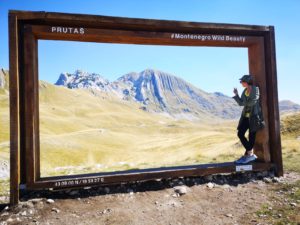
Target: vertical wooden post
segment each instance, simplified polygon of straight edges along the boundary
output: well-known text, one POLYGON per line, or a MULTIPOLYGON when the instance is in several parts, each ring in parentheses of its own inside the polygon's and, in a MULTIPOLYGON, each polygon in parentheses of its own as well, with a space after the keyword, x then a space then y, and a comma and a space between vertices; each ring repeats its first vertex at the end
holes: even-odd
POLYGON ((10 205, 15 205, 19 203, 19 141, 19 92, 19 72, 18 41, 18 30, 17 15, 9 13, 9 79, 10 101, 10 205))
POLYGON ((267 104, 268 100, 267 87, 266 73, 265 66, 265 57, 263 37, 260 41, 253 45, 249 46, 248 50, 249 60, 249 68, 250 72, 254 77, 255 85, 259 86, 260 90, 260 99, 266 125, 264 129, 258 131, 256 135, 256 140, 254 150, 260 160, 262 160, 265 162, 270 162, 270 155, 269 136, 269 132, 268 123, 272 123, 272 119, 271 122, 268 117, 268 110, 267 104))
POLYGON ((268 116, 270 121, 273 121, 269 127, 270 144, 271 152, 271 158, 272 162, 276 164, 276 176, 283 176, 282 148, 281 147, 280 123, 280 119, 278 99, 277 75, 276 63, 275 36, 274 27, 270 25, 270 32, 266 35, 265 40, 266 44, 265 48, 266 54, 267 71, 268 87, 267 85, 268 91, 268 102, 269 114, 268 116))
POLYGON ((26 174, 26 184, 31 185, 35 180, 35 160, 36 136, 36 113, 36 109, 37 105, 35 105, 37 98, 38 86, 36 83, 35 79, 37 79, 35 70, 36 68, 35 63, 36 41, 32 33, 30 25, 24 25, 24 55, 23 53, 24 63, 25 67, 23 72, 25 85, 24 90, 25 97, 24 100, 24 116, 25 134, 25 147, 25 155, 23 156, 26 160, 25 164, 26 174))

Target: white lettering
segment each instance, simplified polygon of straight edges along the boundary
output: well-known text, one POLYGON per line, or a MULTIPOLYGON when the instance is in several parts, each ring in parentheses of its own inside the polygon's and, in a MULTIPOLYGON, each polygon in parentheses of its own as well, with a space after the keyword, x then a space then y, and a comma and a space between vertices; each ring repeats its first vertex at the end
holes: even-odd
POLYGON ((73 34, 84 34, 85 32, 84 28, 80 28, 66 27, 57 27, 53 26, 52 28, 51 26, 51 32, 54 33, 58 33, 73 34))
POLYGON ((217 41, 236 42, 244 42, 246 41, 246 37, 244 36, 238 36, 220 35, 196 34, 188 34, 172 33, 171 36, 172 39, 187 39, 205 41, 217 41))

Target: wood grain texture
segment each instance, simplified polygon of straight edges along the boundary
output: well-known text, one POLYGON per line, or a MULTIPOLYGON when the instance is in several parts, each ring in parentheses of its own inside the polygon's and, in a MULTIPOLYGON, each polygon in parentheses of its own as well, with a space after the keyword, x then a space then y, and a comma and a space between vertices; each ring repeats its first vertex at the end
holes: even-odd
POLYGON ((271 156, 272 162, 276 163, 276 176, 283 176, 282 148, 281 146, 280 123, 280 119, 278 99, 278 93, 277 74, 276 61, 275 38, 275 32, 273 27, 271 27, 269 32, 267 33, 265 38, 266 46, 265 50, 266 52, 267 74, 267 79, 269 84, 268 87, 268 97, 269 99, 268 104, 269 112, 268 119, 273 123, 269 123, 269 127, 270 133, 269 131, 270 140, 271 156))
POLYGON ((264 38, 260 36, 260 41, 248 48, 249 64, 249 68, 250 74, 252 74, 254 78, 254 84, 258 86, 260 91, 260 99, 263 113, 266 125, 264 129, 257 131, 255 144, 254 151, 258 158, 266 162, 270 162, 270 158, 269 135, 269 130, 268 126, 269 124, 267 103, 268 103, 267 85, 265 65, 264 42, 264 38))
POLYGON ((9 97, 10 103, 10 205, 14 205, 18 204, 19 200, 19 173, 20 169, 19 162, 19 98, 18 94, 19 90, 18 70, 19 72, 18 63, 18 25, 17 16, 9 14, 9 76, 9 89, 10 93, 9 97))
MULTIPOLYGON (((117 183, 134 181, 143 180, 150 180, 162 178, 172 178, 184 176, 203 176, 212 174, 225 173, 232 173, 236 172, 236 165, 231 162, 226 163, 210 164, 183 166, 160 168, 155 168, 135 170, 124 171, 116 172, 98 173, 77 175, 63 176, 41 178, 33 184, 26 187, 29 189, 46 189, 50 188, 54 189, 69 188, 73 187, 90 186, 109 184, 117 184, 117 183), (64 184, 57 186, 57 183, 64 184), (76 180, 78 182, 76 185, 76 180)), ((275 166, 270 163, 257 162, 252 164, 252 171, 266 171, 271 169, 275 166)))

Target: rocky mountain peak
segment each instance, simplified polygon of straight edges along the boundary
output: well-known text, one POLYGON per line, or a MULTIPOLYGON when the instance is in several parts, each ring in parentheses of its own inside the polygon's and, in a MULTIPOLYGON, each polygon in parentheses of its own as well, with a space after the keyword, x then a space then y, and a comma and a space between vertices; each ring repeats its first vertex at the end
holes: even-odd
POLYGON ((55 85, 61 86, 65 86, 72 89, 73 88, 84 88, 88 89, 105 90, 106 88, 110 83, 109 81, 100 75, 96 73, 89 73, 81 70, 77 70, 73 73, 61 73, 57 81, 56 81, 55 85))

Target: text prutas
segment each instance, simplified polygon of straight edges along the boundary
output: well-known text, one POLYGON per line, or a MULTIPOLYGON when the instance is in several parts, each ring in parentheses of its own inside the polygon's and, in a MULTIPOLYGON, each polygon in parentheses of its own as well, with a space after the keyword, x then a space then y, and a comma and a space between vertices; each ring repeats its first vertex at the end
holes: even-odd
POLYGON ((55 26, 52 26, 51 28, 51 32, 53 33, 57 33, 72 34, 79 34, 83 35, 85 33, 85 29, 83 28, 66 27, 55 26))

